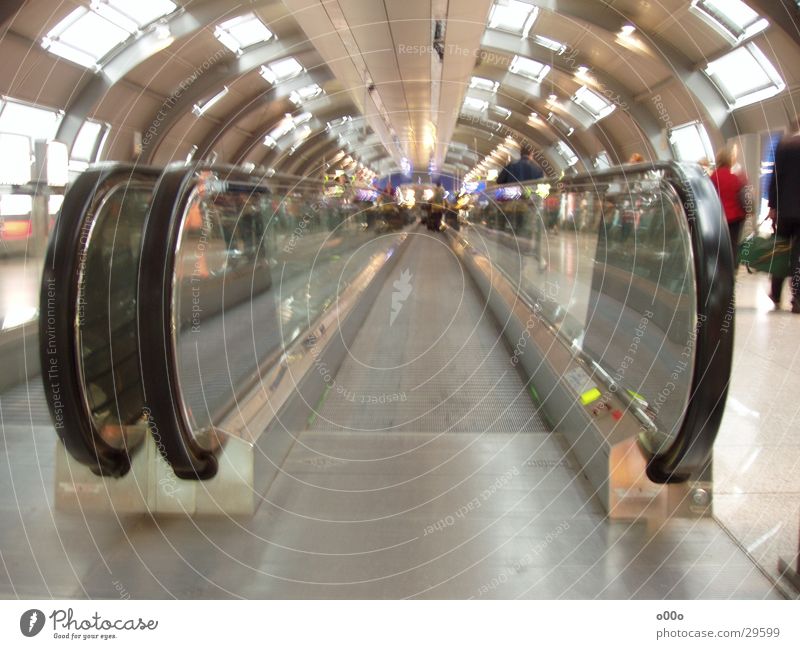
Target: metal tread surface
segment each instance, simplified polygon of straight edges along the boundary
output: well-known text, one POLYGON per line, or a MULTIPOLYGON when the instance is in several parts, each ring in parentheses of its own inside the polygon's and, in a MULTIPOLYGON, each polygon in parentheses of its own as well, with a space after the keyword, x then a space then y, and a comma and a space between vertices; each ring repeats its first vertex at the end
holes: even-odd
POLYGON ((29 434, 22 437, 14 462, 0 467, 0 484, 15 486, 0 492, 0 511, 8 525, 0 526, 0 597, 41 597, 116 598, 123 589, 131 598, 476 598, 610 599, 779 598, 769 581, 713 520, 676 520, 657 525, 609 522, 558 434, 401 432, 384 434, 303 432, 254 516, 247 519, 129 516, 52 512, 53 471, 37 471, 35 463, 49 463, 55 444, 41 444, 37 461, 29 434))
POLYGON ((4 425, 35 426, 52 426, 41 378, 34 377, 28 382, 22 383, 0 394, 0 412, 4 425))
POLYGON ((325 375, 327 393, 312 416, 311 430, 362 432, 436 431, 443 432, 548 432, 519 372, 513 364, 502 333, 486 305, 442 235, 416 230, 411 233, 410 245, 381 290, 346 359, 335 375, 325 375))

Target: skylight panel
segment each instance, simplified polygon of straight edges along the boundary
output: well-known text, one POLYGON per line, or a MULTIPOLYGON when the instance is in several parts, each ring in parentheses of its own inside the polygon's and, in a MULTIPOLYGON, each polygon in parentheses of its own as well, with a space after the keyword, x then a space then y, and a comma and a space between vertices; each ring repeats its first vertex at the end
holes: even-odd
POLYGON ((691 7, 693 11, 698 14, 729 39, 733 42, 740 42, 749 38, 769 27, 769 22, 741 0, 693 0, 691 7))
POLYGON ((550 66, 528 58, 517 55, 513 58, 509 68, 510 72, 521 75, 540 83, 547 75, 550 71, 550 66))
POLYGON ((143 28, 159 18, 172 13, 177 9, 177 5, 169 0, 93 0, 92 5, 92 10, 130 32, 143 28))
POLYGON ((23 185, 31 180, 31 165, 32 159, 31 142, 28 137, 21 135, 4 133, 0 132, 0 149, 4 153, 0 157, 0 184, 11 185, 23 185))
POLYGON ((206 112, 214 105, 218 102, 225 96, 228 94, 229 90, 226 85, 221 91, 201 104, 194 104, 192 111, 198 118, 206 112))
POLYGON ((85 67, 96 67, 99 61, 121 43, 128 39, 132 32, 93 11, 89 11, 84 7, 78 7, 52 29, 42 41, 42 48, 85 67))
POLYGON ((265 42, 272 38, 273 34, 266 26, 254 13, 250 12, 224 22, 218 25, 215 29, 214 35, 223 45, 238 55, 248 48, 256 44, 265 42))
POLYGON ((490 13, 489 20, 489 28, 506 31, 527 37, 535 22, 539 11, 539 7, 516 0, 497 0, 490 13))
POLYGON ((783 91, 787 86, 772 63, 754 43, 748 43, 709 63, 705 71, 725 95, 733 110, 771 97, 783 91))
POLYGON ((478 89, 493 93, 495 93, 499 87, 499 82, 493 81, 488 79, 472 76, 469 87, 478 89))
POLYGON ((315 84, 310 84, 292 92, 290 95, 290 100, 297 105, 314 98, 323 93, 322 89, 319 85, 314 83, 315 84))
POLYGON ((615 105, 609 102, 604 98, 587 87, 582 85, 573 98, 573 101, 593 116, 597 122, 612 113, 616 109, 615 105))
POLYGON ((260 72, 261 76, 271 84, 274 85, 295 77, 304 71, 303 67, 294 57, 290 57, 269 64, 261 67, 260 72))
POLYGON ((606 151, 601 151, 596 157, 594 161, 594 165, 596 169, 600 170, 609 169, 612 165, 610 160, 606 151))
POLYGON ((700 122, 694 121, 671 130, 670 141, 676 159, 687 162, 697 162, 703 159, 710 160, 714 159, 714 151, 705 128, 700 122))
POLYGON ((544 36, 538 35, 534 35, 533 38, 534 42, 541 46, 546 48, 558 54, 562 54, 568 47, 564 44, 544 36))
POLYGON ((348 122, 352 121, 352 117, 348 115, 340 117, 326 123, 327 129, 330 130, 342 126, 348 122))
POLYGON ((503 119, 507 119, 512 115, 512 111, 504 107, 495 105, 491 107, 492 112, 497 115, 503 119))
POLYGON ((98 122, 86 120, 81 127, 73 144, 71 152, 71 162, 78 161, 87 163, 94 161, 96 147, 99 139, 104 129, 104 125, 98 122))
POLYGON ((61 111, 37 107, 8 99, 6 99, 0 103, 0 132, 24 135, 32 139, 40 139, 49 140, 54 138, 62 117, 61 111))

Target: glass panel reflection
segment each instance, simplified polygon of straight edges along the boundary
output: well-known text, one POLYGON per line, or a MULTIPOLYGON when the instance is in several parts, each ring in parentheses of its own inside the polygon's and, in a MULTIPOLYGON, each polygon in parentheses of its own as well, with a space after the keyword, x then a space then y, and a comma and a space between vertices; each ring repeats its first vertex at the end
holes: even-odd
POLYGON ((689 228, 682 204, 670 182, 660 173, 647 172, 604 176, 590 184, 503 186, 475 196, 468 217, 473 233, 470 242, 493 261, 531 302, 539 305, 542 314, 568 345, 602 370, 612 392, 619 392, 645 418, 642 437, 650 452, 660 453, 676 438, 690 397, 697 319, 696 294, 689 228))
POLYGON ((136 321, 138 268, 142 229, 152 196, 152 185, 127 181, 110 189, 97 208, 95 218, 87 220, 82 245, 78 288, 76 333, 80 367, 88 409, 100 436, 115 448, 133 447, 139 442, 144 429, 133 425, 141 418, 143 399, 140 376, 136 321))
POLYGON ((366 193, 348 187, 332 193, 319 182, 274 178, 267 183, 229 182, 210 175, 198 177, 183 210, 173 285, 174 343, 185 419, 200 445, 211 451, 219 444, 214 430, 236 409, 241 399, 334 302, 338 296, 376 259, 384 258, 395 240, 391 235, 413 221, 413 216, 395 208, 375 206, 366 193))

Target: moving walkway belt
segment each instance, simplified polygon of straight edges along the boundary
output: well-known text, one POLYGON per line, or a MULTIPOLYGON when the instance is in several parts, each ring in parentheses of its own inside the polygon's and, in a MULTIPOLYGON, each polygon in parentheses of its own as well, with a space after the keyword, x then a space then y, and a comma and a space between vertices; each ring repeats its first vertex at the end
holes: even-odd
MULTIPOLYGON (((395 227, 393 220, 367 217, 354 202, 325 200, 322 185, 288 179, 267 181, 230 168, 177 167, 162 172, 119 166, 85 172, 70 188, 49 247, 41 298, 41 354, 46 392, 57 431, 71 455, 101 475, 123 475, 145 429, 158 436, 157 444, 180 478, 203 479, 214 475, 223 444, 217 426, 222 417, 239 407, 238 398, 261 380, 264 363, 275 362, 332 303, 343 281, 372 261, 360 248, 381 240, 380 228, 395 227), (223 359, 212 346, 218 330, 223 359)), ((529 223, 544 221, 545 205, 537 196, 538 184, 511 190, 512 210, 488 192, 473 210, 461 246, 487 267, 508 276, 522 299, 537 308, 565 345, 604 376, 642 419, 640 445, 649 458, 648 474, 658 482, 686 480, 701 471, 709 457, 724 406, 732 352, 730 313, 733 281, 731 249, 713 188, 697 167, 664 164, 634 166, 564 179, 554 189, 562 217, 569 215, 577 246, 564 258, 564 279, 569 280, 569 254, 585 255, 591 269, 584 283, 586 303, 548 298, 546 286, 524 281, 526 256, 545 256, 529 223), (657 343, 649 357, 658 378, 666 371, 658 362, 664 348, 679 356, 688 349, 689 361, 681 370, 674 400, 662 404, 645 379, 654 373, 621 376, 618 369, 632 336, 626 327, 648 313, 649 335, 638 336, 643 347, 657 343)))

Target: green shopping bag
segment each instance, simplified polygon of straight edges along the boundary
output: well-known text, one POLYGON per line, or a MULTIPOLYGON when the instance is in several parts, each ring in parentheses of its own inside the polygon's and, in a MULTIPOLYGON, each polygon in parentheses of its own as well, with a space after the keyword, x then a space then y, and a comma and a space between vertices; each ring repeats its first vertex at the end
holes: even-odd
POLYGON ((789 238, 779 237, 773 234, 767 237, 758 236, 755 232, 741 244, 739 254, 739 262, 747 267, 749 272, 762 271, 778 277, 786 277, 790 276, 791 258, 791 242, 789 238))

